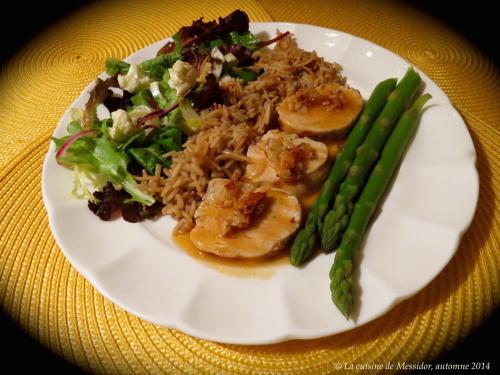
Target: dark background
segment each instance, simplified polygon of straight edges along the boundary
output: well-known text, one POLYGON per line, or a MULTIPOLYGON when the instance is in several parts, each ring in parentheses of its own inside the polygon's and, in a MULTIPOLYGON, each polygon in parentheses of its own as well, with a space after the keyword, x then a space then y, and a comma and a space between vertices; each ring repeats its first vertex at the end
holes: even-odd
MULTIPOLYGON (((483 1, 467 2, 463 1, 409 0, 405 2, 434 16, 458 31, 484 52, 500 68, 500 43, 495 38, 498 30, 494 26, 498 24, 498 13, 494 7, 495 2, 483 1)), ((0 64, 6 62, 12 54, 40 32, 54 22, 89 2, 80 0, 67 0, 63 2, 38 2, 30 4, 25 2, 10 5, 12 14, 16 14, 17 28, 6 22, 0 22, 0 33, 3 37, 0 49, 0 64)), ((19 329, 4 313, 0 313, 0 335, 3 346, 0 356, 4 368, 12 367, 16 369, 16 373, 32 372, 33 366, 37 373, 54 372, 81 373, 81 371, 45 349, 19 329)), ((499 339, 500 327, 500 311, 497 310, 489 320, 450 351, 437 359, 435 363, 456 363, 491 362, 493 371, 498 372, 498 358, 500 351, 499 339)))

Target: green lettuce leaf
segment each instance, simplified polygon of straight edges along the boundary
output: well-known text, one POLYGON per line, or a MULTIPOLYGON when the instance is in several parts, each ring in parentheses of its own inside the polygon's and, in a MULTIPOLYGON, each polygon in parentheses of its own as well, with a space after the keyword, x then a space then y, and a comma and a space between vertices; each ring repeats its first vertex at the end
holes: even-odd
POLYGON ((152 108, 153 107, 147 98, 150 97, 148 98, 154 99, 152 95, 150 90, 141 90, 131 97, 131 101, 134 107, 142 105, 145 105, 152 108))
POLYGON ((154 198, 140 190, 134 178, 127 170, 127 166, 130 160, 128 155, 123 151, 117 150, 112 142, 104 136, 95 138, 91 137, 83 137, 75 141, 58 161, 65 164, 73 167, 77 166, 81 169, 98 176, 102 176, 106 181, 110 181, 115 185, 121 186, 132 196, 131 200, 139 202, 149 206, 155 202, 154 198))
POLYGON ((171 159, 163 158, 162 154, 164 153, 159 144, 154 144, 150 146, 143 148, 129 148, 128 152, 139 164, 145 168, 149 175, 154 175, 157 163, 168 168, 171 164, 171 159))
POLYGON ((182 46, 179 35, 177 34, 172 37, 176 43, 176 47, 174 51, 170 53, 160 55, 154 58, 147 60, 143 61, 140 65, 143 70, 148 76, 154 80, 160 81, 167 70, 173 66, 176 61, 182 59, 182 46))
POLYGON ((108 75, 112 76, 118 73, 122 74, 123 75, 127 74, 130 66, 130 64, 120 60, 112 58, 107 58, 105 62, 106 72, 108 75))
POLYGON ((235 45, 240 45, 247 48, 252 51, 254 51, 257 47, 261 41, 260 40, 260 39, 250 32, 240 33, 235 31, 230 33, 229 34, 229 43, 235 45))

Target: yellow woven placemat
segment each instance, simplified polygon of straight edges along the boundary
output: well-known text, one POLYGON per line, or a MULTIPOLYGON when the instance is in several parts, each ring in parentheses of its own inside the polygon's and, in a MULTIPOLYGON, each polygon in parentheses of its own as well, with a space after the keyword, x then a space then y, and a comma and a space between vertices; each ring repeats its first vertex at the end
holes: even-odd
POLYGON ((16 55, 0 72, 0 286, 0 300, 4 309, 22 328, 52 351, 83 368, 99 373, 284 373, 329 373, 336 369, 339 363, 381 364, 391 361, 415 362, 432 359, 464 337, 498 306, 500 293, 499 213, 495 195, 499 188, 500 162, 498 153, 500 113, 500 75, 480 53, 461 38, 434 20, 396 3, 357 1, 267 1, 184 0, 167 2, 153 1, 115 1, 97 2, 69 16, 40 35, 16 55), (175 32, 179 27, 202 15, 208 19, 227 14, 237 6, 246 10, 253 21, 285 21, 307 23, 339 29, 371 40, 401 55, 423 70, 443 88, 466 120, 476 147, 481 184, 477 213, 455 256, 443 272, 426 288, 379 319, 355 330, 318 340, 289 342, 276 345, 249 347, 211 343, 151 324, 125 312, 104 298, 72 268, 55 243, 49 229, 40 191, 42 161, 46 152, 51 132, 64 111, 90 81, 103 70, 103 60, 109 56, 123 58, 138 49, 175 32))

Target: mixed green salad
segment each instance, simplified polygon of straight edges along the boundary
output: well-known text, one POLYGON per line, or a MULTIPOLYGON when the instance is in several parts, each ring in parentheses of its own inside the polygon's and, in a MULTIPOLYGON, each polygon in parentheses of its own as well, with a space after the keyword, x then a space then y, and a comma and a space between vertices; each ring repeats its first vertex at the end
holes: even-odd
POLYGON ((187 137, 197 133, 202 125, 200 112, 216 103, 224 103, 219 83, 229 77, 236 77, 247 83, 257 79, 261 72, 252 68, 254 51, 272 43, 288 34, 284 33, 274 39, 264 42, 249 31, 249 18, 243 11, 237 10, 224 18, 219 18, 218 22, 197 20, 190 26, 181 28, 158 52, 157 57, 135 64, 108 57, 105 63, 108 79, 97 79, 84 109, 72 109, 70 122, 67 127, 67 136, 53 139, 56 147, 56 158, 59 163, 74 170, 76 180, 72 195, 89 200, 89 208, 103 220, 109 220, 120 208, 125 219, 134 222, 158 213, 163 204, 139 188, 133 175, 140 175, 145 171, 150 175, 154 175, 158 167, 169 167, 171 163, 169 152, 182 150, 182 146, 187 137), (102 106, 110 115, 98 117, 97 109, 102 106))

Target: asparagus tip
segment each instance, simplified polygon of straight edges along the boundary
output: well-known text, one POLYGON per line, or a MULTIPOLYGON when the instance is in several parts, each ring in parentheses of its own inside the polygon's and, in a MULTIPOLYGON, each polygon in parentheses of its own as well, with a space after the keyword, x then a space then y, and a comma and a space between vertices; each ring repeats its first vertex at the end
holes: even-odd
POLYGON ((353 298, 351 293, 352 279, 351 273, 352 267, 350 261, 349 261, 344 265, 348 268, 341 268, 334 272, 330 274, 331 281, 332 299, 334 303, 347 320, 349 319, 353 303, 353 298))
POLYGON ((350 317, 350 313, 352 305, 346 295, 340 295, 342 296, 337 296, 332 299, 334 303, 342 314, 348 321, 350 317))

